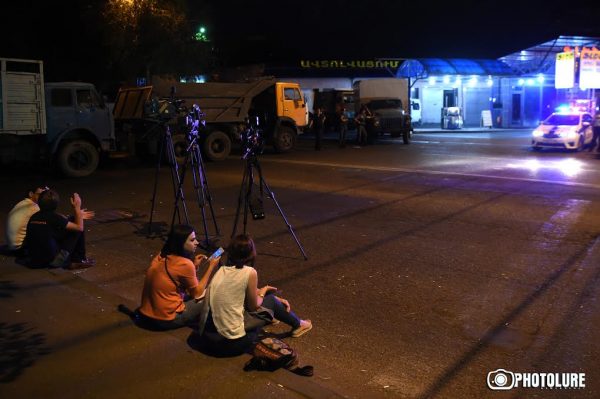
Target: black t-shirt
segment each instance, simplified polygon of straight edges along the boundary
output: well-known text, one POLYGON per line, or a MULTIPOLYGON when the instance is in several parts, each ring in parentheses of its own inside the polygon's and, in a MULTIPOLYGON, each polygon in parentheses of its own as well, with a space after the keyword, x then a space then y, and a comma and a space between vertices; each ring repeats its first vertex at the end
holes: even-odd
POLYGON ((26 238, 25 240, 28 253, 34 266, 41 266, 46 265, 52 261, 60 249, 59 241, 63 239, 66 233, 66 227, 68 222, 67 218, 52 211, 40 211, 31 216, 27 226, 26 238))

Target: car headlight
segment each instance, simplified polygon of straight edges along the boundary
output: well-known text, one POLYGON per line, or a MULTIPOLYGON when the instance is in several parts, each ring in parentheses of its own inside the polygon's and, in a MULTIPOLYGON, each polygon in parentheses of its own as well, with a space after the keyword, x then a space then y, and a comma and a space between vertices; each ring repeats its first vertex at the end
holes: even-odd
POLYGON ((571 129, 573 130, 569 130, 566 135, 568 139, 575 139, 578 135, 578 133, 576 129, 571 129))
POLYGON ((532 134, 533 134, 533 137, 539 137, 543 136, 544 132, 541 130, 536 130, 538 129, 534 130, 532 134))

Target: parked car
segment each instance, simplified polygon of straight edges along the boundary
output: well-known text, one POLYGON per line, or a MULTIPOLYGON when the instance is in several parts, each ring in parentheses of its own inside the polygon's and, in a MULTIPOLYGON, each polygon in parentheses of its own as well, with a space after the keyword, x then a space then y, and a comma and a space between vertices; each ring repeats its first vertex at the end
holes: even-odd
POLYGON ((571 112, 563 113, 560 112, 552 114, 539 125, 532 133, 532 147, 535 151, 544 148, 558 148, 579 151, 591 143, 593 138, 592 124, 593 118, 591 114, 580 112, 571 112))

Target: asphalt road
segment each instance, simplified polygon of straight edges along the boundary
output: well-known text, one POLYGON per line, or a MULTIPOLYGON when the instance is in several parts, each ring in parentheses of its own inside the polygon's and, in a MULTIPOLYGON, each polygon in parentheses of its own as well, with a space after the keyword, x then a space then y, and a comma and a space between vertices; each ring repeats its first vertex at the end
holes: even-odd
MULTIPOLYGON (((447 397, 478 398, 487 397, 594 398, 600 396, 599 347, 596 332, 600 324, 598 297, 600 274, 600 159, 595 153, 531 152, 528 131, 416 133, 412 145, 403 145, 401 140, 383 140, 374 146, 338 148, 332 136, 321 151, 314 151, 310 138, 300 139, 298 151, 283 156, 268 152, 260 157, 263 175, 310 259, 306 260, 271 200, 265 198, 266 219, 258 221, 248 220, 247 230, 255 237, 258 248, 259 284, 276 285, 301 317, 313 320, 314 330, 292 343, 304 362, 315 365, 315 380, 349 397, 447 397), (585 388, 575 390, 523 388, 497 393, 487 387, 488 373, 500 368, 517 373, 585 373, 585 388)), ((89 178, 65 180, 49 175, 43 179, 65 196, 79 191, 85 207, 96 211, 97 218, 86 225, 89 255, 97 259, 96 267, 75 272, 78 276, 124 298, 127 303, 138 304, 145 269, 162 244, 160 237, 146 235, 155 173, 155 166, 132 161, 116 160, 105 163, 99 172, 89 178)), ((223 246, 231 235, 244 163, 236 156, 224 162, 206 164, 206 173, 223 246)), ((1 220, 33 179, 40 179, 40 172, 9 170, 0 177, 4 189, 0 204, 1 220)), ((168 228, 173 210, 173 190, 168 169, 161 169, 154 219, 157 227, 168 228)), ((187 178, 186 203, 192 223, 203 235, 200 208, 187 178)), ((209 233, 213 239, 214 229, 209 216, 209 233)))

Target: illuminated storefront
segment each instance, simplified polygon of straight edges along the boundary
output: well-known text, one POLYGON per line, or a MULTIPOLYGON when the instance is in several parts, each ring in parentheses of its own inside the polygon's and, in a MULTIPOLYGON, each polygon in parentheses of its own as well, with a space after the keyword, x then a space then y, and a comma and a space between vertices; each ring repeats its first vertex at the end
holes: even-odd
POLYGON ((333 90, 351 90, 354 82, 363 79, 390 77, 410 79, 410 99, 419 99, 421 106, 421 117, 423 126, 435 127, 440 125, 442 107, 459 106, 466 126, 480 126, 482 122, 482 111, 489 111, 492 116, 492 124, 496 127, 533 127, 563 103, 586 106, 591 113, 600 103, 597 99, 600 93, 600 38, 561 36, 553 40, 503 57, 497 60, 428 58, 422 59, 372 59, 340 60, 334 59, 300 60, 297 65, 279 68, 271 67, 264 72, 282 79, 297 81, 303 87, 310 107, 314 91, 333 90))

